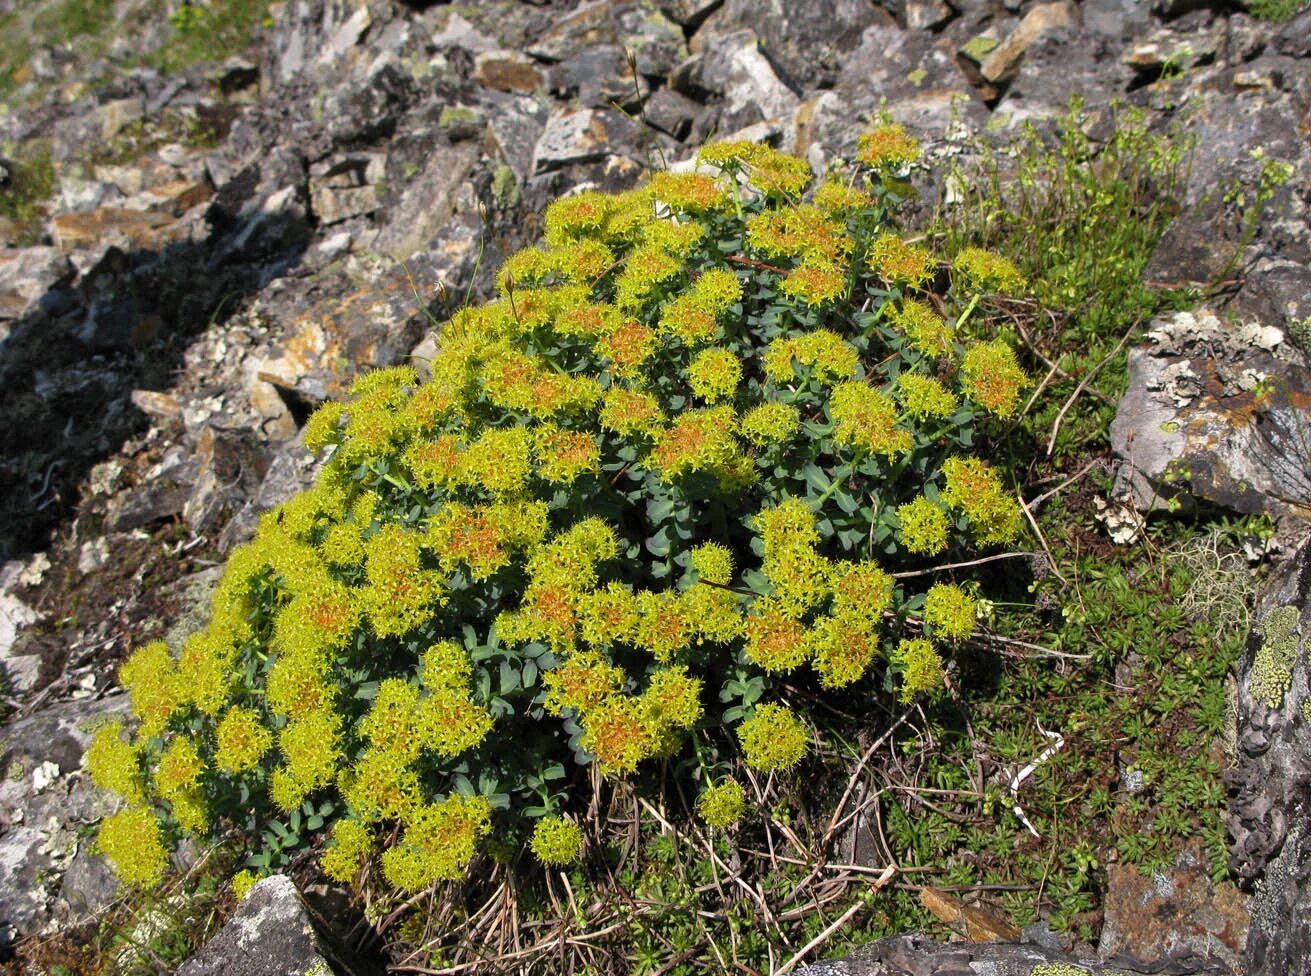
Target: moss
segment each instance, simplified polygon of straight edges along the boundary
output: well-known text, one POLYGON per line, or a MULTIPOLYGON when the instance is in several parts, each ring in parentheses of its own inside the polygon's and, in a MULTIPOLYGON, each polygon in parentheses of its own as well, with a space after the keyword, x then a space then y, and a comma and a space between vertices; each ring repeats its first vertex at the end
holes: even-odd
POLYGON ((472 110, 467 108, 454 106, 447 106, 442 110, 438 123, 441 128, 446 129, 467 125, 472 125, 478 121, 478 115, 472 110))
POLYGON ((1301 642, 1297 632, 1301 612, 1295 606, 1280 606, 1271 611, 1263 625, 1263 642, 1254 657, 1250 685, 1252 697, 1273 709, 1281 706, 1292 681, 1292 673, 1300 648, 1301 642))
POLYGON ((499 207, 504 211, 512 210, 519 204, 521 197, 520 187, 513 171, 508 165, 503 164, 497 168, 493 176, 491 188, 494 197, 499 207))
POLYGON ((990 53, 998 47, 1000 42, 995 38, 984 36, 976 36, 962 46, 959 53, 967 59, 976 63, 982 63, 990 53))
POLYGON ((1091 976, 1090 970, 1081 966, 1060 962, 1055 963, 1042 963, 1032 969, 1030 976, 1091 976))

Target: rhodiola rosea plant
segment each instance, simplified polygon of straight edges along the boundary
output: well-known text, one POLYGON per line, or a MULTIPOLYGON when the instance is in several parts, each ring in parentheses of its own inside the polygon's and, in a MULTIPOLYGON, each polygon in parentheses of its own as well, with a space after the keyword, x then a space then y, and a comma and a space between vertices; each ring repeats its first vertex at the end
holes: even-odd
POLYGON ((694 172, 663 172, 625 194, 577 193, 547 209, 545 246, 516 253, 499 272, 500 297, 445 322, 428 381, 407 366, 372 371, 310 418, 304 441, 326 461, 315 486, 264 516, 254 540, 231 555, 206 628, 177 649, 158 641, 138 649, 120 671, 132 697, 133 721, 101 728, 88 755, 92 777, 128 802, 103 824, 99 842, 127 883, 156 885, 180 836, 244 836, 253 873, 271 872, 322 832, 321 867, 330 877, 357 885, 377 876, 404 894, 459 876, 493 836, 502 855, 525 844, 543 864, 571 864, 583 854, 593 777, 632 777, 655 760, 693 756, 700 816, 720 828, 742 817, 745 797, 734 770, 783 771, 800 762, 813 736, 805 715, 790 706, 784 682, 911 699, 942 687, 945 661, 975 630, 977 595, 956 564, 1019 535, 1022 513, 1008 486, 975 450, 983 428, 1018 413, 1026 378, 1004 341, 967 342, 964 324, 987 297, 1023 286, 1013 266, 989 252, 967 249, 946 265, 893 223, 918 146, 896 125, 863 136, 857 160, 815 181, 806 162, 753 143, 707 145, 694 172))

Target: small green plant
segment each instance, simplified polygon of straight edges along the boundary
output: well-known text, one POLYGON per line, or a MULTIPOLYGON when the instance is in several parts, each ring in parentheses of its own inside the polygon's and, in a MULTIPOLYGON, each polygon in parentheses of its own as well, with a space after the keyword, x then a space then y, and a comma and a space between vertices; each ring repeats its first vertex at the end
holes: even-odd
POLYGON ((938 567, 1018 537, 1022 512, 996 471, 975 455, 996 423, 1016 416, 1027 378, 1006 342, 964 340, 969 320, 1023 281, 1012 263, 978 248, 963 249, 948 269, 894 229, 893 215, 919 147, 898 126, 868 133, 856 166, 834 171, 803 201, 813 176, 805 162, 748 142, 708 145, 699 158, 712 172, 656 174, 646 186, 614 197, 588 191, 556 202, 546 213, 546 247, 519 252, 499 271, 500 299, 460 311, 444 328, 427 384, 403 366, 358 379, 346 402, 325 404, 308 423, 305 442, 327 460, 316 487, 265 516, 254 542, 231 555, 208 628, 176 651, 157 641, 136 651, 120 673, 134 700, 135 734, 111 725, 97 735, 88 760, 95 781, 124 795, 130 806, 106 821, 99 840, 125 880, 149 887, 164 875, 167 850, 180 834, 215 835, 236 827, 250 842, 249 868, 271 871, 331 827, 323 870, 353 884, 377 871, 402 894, 463 876, 480 847, 511 851, 529 835, 539 861, 565 865, 582 856, 594 781, 641 782, 641 771, 673 760, 709 791, 701 809, 722 827, 741 808, 726 775, 783 775, 813 748, 813 725, 794 704, 793 684, 862 697, 897 692, 903 703, 942 692, 947 658, 974 635, 979 602, 938 567), (943 295, 925 290, 949 269, 943 295))
POLYGON ((42 205, 55 193, 56 181, 49 148, 44 142, 36 141, 21 147, 9 167, 7 184, 0 192, 0 215, 14 222, 19 245, 35 243, 38 235, 43 214, 42 205))
POLYGON ((1309 6, 1306 0, 1252 0, 1249 10, 1255 18, 1276 23, 1280 23, 1290 20, 1309 6))

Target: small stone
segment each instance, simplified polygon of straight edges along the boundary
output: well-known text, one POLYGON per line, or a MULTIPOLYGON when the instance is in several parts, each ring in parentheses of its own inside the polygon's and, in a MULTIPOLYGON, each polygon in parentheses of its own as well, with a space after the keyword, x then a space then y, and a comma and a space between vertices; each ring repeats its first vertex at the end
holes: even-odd
POLYGON ((102 141, 108 142, 116 137, 126 126, 143 118, 145 114, 145 105, 141 98, 127 98, 108 102, 100 107, 96 114, 100 124, 100 134, 102 141))
POLYGON ((473 80, 486 87, 501 91, 530 94, 540 88, 543 81, 541 73, 532 58, 516 52, 489 51, 476 55, 473 80))
POLYGON ((654 127, 677 139, 685 139, 690 132, 695 121, 704 110, 703 105, 669 88, 661 88, 648 99, 643 110, 643 117, 654 127))
POLYGON ((992 51, 982 63, 980 69, 982 75, 989 82, 998 83, 1010 80, 1017 72, 1026 50, 1040 37, 1057 29, 1078 27, 1079 15, 1077 6, 1069 0, 1032 7, 1018 25, 996 49, 992 51))
POLYGON ((177 396, 171 393, 145 390, 133 390, 130 395, 131 402, 138 409, 155 419, 163 421, 170 421, 180 419, 183 412, 182 406, 177 396))
POLYGON ((328 187, 311 182, 311 207, 321 224, 326 225, 336 224, 354 217, 368 215, 374 213, 380 205, 376 191, 372 186, 365 186, 342 189, 328 187))
POLYGON ((911 30, 933 30, 945 24, 955 16, 953 9, 941 0, 910 0, 905 7, 906 27, 911 30))
POLYGON ((532 170, 535 175, 573 164, 599 161, 630 146, 636 135, 635 125, 617 112, 593 109, 561 108, 552 113, 534 149, 532 170))

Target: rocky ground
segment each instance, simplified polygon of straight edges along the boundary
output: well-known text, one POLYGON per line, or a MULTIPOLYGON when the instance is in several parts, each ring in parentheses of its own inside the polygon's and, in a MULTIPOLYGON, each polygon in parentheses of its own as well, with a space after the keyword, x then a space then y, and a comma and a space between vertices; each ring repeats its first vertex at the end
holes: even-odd
MULTIPOLYGON (((576 187, 627 188, 653 168, 682 162, 708 137, 744 134, 806 157, 817 171, 853 150, 858 133, 881 111, 922 137, 932 163, 960 160, 978 132, 1001 142, 1024 121, 1060 116, 1078 94, 1093 119, 1120 98, 1196 137, 1183 208, 1153 257, 1147 276, 1156 283, 1208 289, 1207 307, 1162 322, 1130 357, 1131 383, 1112 434, 1122 465, 1115 506, 1141 513, 1180 497, 1276 517, 1291 550, 1311 504, 1311 376, 1305 366, 1311 331, 1311 11, 1274 25, 1233 4, 1186 0, 1057 2, 944 0, 613 0, 414 5, 375 0, 290 0, 274 7, 245 57, 171 73, 112 64, 87 85, 70 50, 47 50, 13 92, 0 124, 4 192, 17 199, 47 173, 49 193, 0 221, 0 549, 0 646, 6 726, 0 732, 0 942, 6 945, 98 911, 113 898, 114 881, 88 847, 103 802, 80 771, 89 719, 126 708, 113 672, 131 645, 194 625, 224 552, 251 533, 255 514, 298 490, 313 474, 296 435, 307 413, 367 368, 423 358, 431 327, 470 297, 484 296, 500 259, 536 236, 545 203, 576 187), (1289 167, 1254 222, 1252 203, 1273 160, 1289 167)), ((1254 973, 1291 973, 1311 967, 1311 837, 1305 830, 1311 780, 1307 655, 1294 641, 1288 694, 1273 702, 1251 692, 1253 664, 1240 671, 1238 762, 1231 774, 1235 871, 1257 890, 1251 937, 1229 955, 1254 973)), ((1272 585, 1257 618, 1296 605, 1304 633, 1311 622, 1305 550, 1272 585)), ((931 972, 974 972, 958 958, 931 972)))

